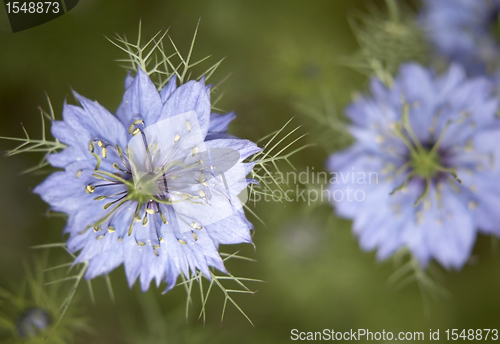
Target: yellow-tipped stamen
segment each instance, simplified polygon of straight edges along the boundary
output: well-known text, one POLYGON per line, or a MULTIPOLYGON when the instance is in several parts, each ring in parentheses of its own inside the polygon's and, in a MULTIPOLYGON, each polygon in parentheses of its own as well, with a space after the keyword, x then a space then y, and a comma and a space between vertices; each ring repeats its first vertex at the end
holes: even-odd
POLYGON ((425 187, 423 193, 419 196, 414 204, 414 206, 416 206, 427 196, 430 186, 430 180, 428 177, 425 181, 425 187))

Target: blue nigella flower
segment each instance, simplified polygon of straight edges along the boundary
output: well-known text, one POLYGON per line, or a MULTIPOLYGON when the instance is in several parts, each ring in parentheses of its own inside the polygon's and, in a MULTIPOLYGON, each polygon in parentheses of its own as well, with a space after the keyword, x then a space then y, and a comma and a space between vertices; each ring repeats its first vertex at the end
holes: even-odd
POLYGON ((128 76, 125 83, 126 91, 115 116, 97 103, 75 94, 82 107, 64 104, 62 121, 52 121, 52 135, 68 146, 62 152, 50 155, 48 160, 52 166, 65 169, 53 174, 34 190, 56 211, 68 214, 69 218, 64 232, 69 234, 67 245, 72 252, 80 251, 75 263, 88 261, 87 279, 108 273, 123 263, 130 286, 139 276, 142 289, 147 290, 152 279, 168 282, 167 290, 172 289, 180 272, 189 277, 189 271, 199 270, 210 278, 209 266, 214 267, 221 271, 226 271, 218 251, 219 244, 250 243, 252 225, 247 220, 242 209, 244 190, 251 181, 245 178, 255 165, 241 161, 261 150, 253 142, 233 137, 226 133, 228 125, 235 117, 234 113, 223 115, 211 114, 210 86, 205 86, 204 80, 187 82, 177 88, 175 75, 159 93, 145 72, 139 69, 135 77, 128 76))
POLYGON ((32 337, 36 335, 40 332, 46 329, 51 323, 51 318, 49 314, 44 310, 39 308, 31 308, 22 314, 19 318, 16 323, 18 332, 21 337, 32 337))
POLYGON ((360 97, 346 109, 346 114, 352 121, 350 132, 356 141, 350 148, 332 155, 328 162, 328 168, 332 172, 330 195, 339 216, 353 220, 353 230, 358 237, 363 250, 377 250, 377 257, 383 260, 402 248, 407 248, 424 268, 432 258, 447 268, 460 269, 470 256, 477 232, 500 235, 500 183, 500 147, 497 142, 500 137, 500 121, 497 116, 500 101, 492 95, 493 85, 485 78, 468 79, 462 67, 453 64, 441 77, 415 63, 402 66, 392 86, 388 87, 376 78, 371 81, 371 95, 360 97))
POLYGON ((500 0, 423 0, 424 6, 421 16, 421 22, 431 41, 439 53, 452 61, 462 63, 471 74, 483 74, 489 69, 495 66, 500 56, 500 47, 497 41, 500 31, 498 17, 500 9, 500 0))

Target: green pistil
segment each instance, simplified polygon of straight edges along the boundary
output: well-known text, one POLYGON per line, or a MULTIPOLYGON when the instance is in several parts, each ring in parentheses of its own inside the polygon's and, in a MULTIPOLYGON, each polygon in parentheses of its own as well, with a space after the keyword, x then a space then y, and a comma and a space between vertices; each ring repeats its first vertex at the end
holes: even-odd
POLYGON ((158 192, 158 175, 152 174, 144 174, 141 179, 140 179, 134 183, 127 185, 129 197, 140 204, 144 204, 151 200, 152 195, 156 195, 158 192))
POLYGON ((426 180, 431 178, 435 176, 440 169, 441 165, 439 160, 439 156, 436 150, 427 150, 418 150, 410 155, 410 166, 416 176, 418 176, 426 180))

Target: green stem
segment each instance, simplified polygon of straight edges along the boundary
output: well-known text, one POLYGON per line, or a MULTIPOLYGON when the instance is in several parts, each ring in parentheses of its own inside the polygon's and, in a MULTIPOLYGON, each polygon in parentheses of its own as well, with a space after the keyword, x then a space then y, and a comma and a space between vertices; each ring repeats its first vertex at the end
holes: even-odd
POLYGON ((396 0, 386 0, 386 5, 388 9, 390 18, 392 22, 397 23, 399 23, 400 19, 399 14, 399 9, 396 0))

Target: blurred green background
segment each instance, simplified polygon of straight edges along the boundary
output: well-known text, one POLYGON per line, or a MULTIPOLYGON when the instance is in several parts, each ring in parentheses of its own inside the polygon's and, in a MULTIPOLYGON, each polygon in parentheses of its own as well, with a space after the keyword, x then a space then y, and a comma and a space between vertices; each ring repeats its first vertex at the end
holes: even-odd
MULTIPOLYGON (((242 1, 228 0, 196 1, 163 1, 83 0, 71 12, 51 22, 20 33, 0 35, 0 136, 23 136, 20 121, 35 138, 40 131, 39 105, 47 109, 45 91, 50 97, 60 119, 64 98, 73 103, 71 88, 114 112, 121 101, 125 72, 115 60, 126 56, 105 39, 116 32, 136 39, 138 23, 142 17, 144 38, 150 37, 160 29, 172 28, 168 31, 180 49, 186 52, 199 17, 201 22, 195 55, 198 59, 213 53, 213 62, 227 55, 212 81, 232 75, 220 88, 225 94, 218 106, 239 115, 230 128, 231 133, 254 141, 279 128, 294 115, 293 125, 305 124, 299 133, 310 133, 302 143, 314 143, 319 124, 294 110, 294 102, 317 102, 326 89, 340 112, 356 92, 366 90, 366 78, 337 63, 338 58, 350 55, 358 48, 345 17, 372 4, 383 8, 383 1, 333 0, 242 1)), ((207 304, 207 322, 196 321, 201 302, 195 298, 187 324, 185 318, 185 292, 181 286, 164 295, 154 285, 144 296, 137 286, 129 290, 122 266, 111 274, 116 297, 115 305, 109 300, 104 279, 95 279, 96 306, 91 305, 84 284, 80 286, 79 312, 88 317, 93 333, 78 333, 76 343, 291 343, 290 331, 295 328, 301 331, 321 331, 326 328, 342 331, 363 328, 373 331, 427 331, 441 329, 441 339, 448 328, 500 328, 500 259, 490 238, 479 237, 470 263, 460 273, 441 271, 440 282, 450 293, 450 297, 436 300, 425 309, 418 286, 415 282, 399 290, 386 283, 394 268, 390 262, 377 263, 374 254, 361 251, 347 221, 334 218, 330 207, 309 207, 302 202, 257 204, 254 210, 265 221, 266 227, 249 215, 256 228, 254 240, 256 246, 221 247, 224 252, 236 251, 259 262, 229 261, 228 268, 234 275, 263 279, 268 283, 249 283, 256 295, 236 295, 235 299, 256 325, 254 329, 232 305, 228 305, 224 322, 219 326, 224 296, 216 289, 207 304)), ((0 287, 24 277, 23 261, 33 259, 32 245, 62 241, 61 232, 65 220, 45 217, 47 205, 30 191, 47 175, 20 175, 21 171, 36 164, 41 156, 22 155, 0 159, 0 220, 0 287)), ((292 159, 299 172, 312 167, 321 171, 329 152, 318 145, 302 152, 292 159)), ((12 142, 0 141, 0 150, 5 151, 14 147, 12 142)), ((51 257, 64 256, 63 252, 52 250, 51 257)))

